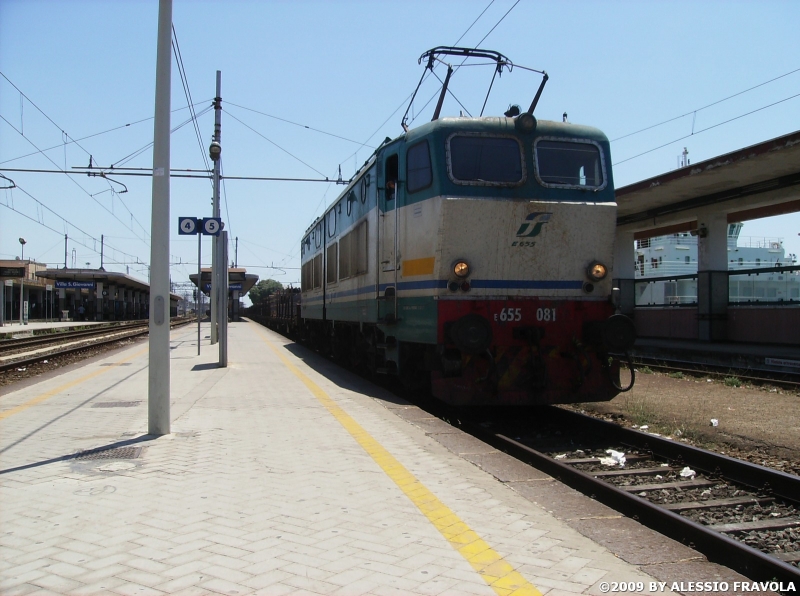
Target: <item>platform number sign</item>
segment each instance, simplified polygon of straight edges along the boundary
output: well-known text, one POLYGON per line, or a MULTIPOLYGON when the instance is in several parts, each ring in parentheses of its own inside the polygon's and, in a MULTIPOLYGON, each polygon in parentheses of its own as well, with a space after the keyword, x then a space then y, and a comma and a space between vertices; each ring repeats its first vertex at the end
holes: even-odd
POLYGON ((190 217, 179 217, 179 235, 194 235, 198 233, 198 218, 190 217))
POLYGON ((202 220, 202 227, 203 225, 202 233, 206 235, 219 235, 222 229, 222 223, 220 218, 206 218, 202 220))
POLYGON ((220 218, 209 218, 179 217, 179 235, 197 235, 197 234, 218 236, 222 230, 224 226, 220 218))

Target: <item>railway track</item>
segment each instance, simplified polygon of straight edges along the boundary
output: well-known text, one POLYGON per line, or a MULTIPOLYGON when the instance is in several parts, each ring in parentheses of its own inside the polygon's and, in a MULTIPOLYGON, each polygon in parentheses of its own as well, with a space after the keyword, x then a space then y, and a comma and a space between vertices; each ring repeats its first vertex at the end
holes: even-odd
MULTIPOLYGON (((149 333, 149 321, 138 321, 130 323, 118 324, 73 332, 55 333, 38 336, 0 341, 0 372, 8 371, 17 368, 24 368, 42 361, 70 355, 89 349, 108 345, 122 340, 140 336, 149 333)), ((181 319, 172 319, 170 323, 171 329, 191 322, 195 319, 181 319)))
POLYGON ((468 420, 461 425, 471 434, 553 476, 558 480, 669 537, 693 547, 712 561, 725 565, 757 581, 773 580, 798 583, 800 576, 800 477, 781 472, 565 410, 550 408, 536 418, 536 424, 520 423, 518 411, 512 420, 468 420))
POLYGON ((100 336, 113 332, 129 330, 147 326, 148 321, 127 322, 95 325, 88 328, 75 331, 58 332, 58 331, 31 336, 0 340, 0 356, 5 356, 21 350, 55 344, 70 340, 100 336))
POLYGON ((636 356, 632 359, 637 370, 646 367, 666 373, 674 373, 678 372, 693 375, 713 376, 719 378, 726 378, 735 377, 741 382, 747 382, 759 385, 768 384, 792 390, 800 390, 800 375, 769 370, 747 369, 739 369, 728 366, 707 364, 697 364, 682 360, 673 360, 661 357, 657 358, 641 356, 636 356))

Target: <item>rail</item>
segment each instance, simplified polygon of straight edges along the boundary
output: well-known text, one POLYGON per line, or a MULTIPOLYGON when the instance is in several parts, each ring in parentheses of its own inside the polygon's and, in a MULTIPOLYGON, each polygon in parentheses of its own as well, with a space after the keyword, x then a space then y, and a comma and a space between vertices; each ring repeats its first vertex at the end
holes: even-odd
MULTIPOLYGON (((727 566, 756 581, 768 581, 799 582, 800 570, 779 558, 755 549, 729 536, 730 529, 705 526, 637 495, 636 491, 626 490, 602 480, 603 474, 584 471, 508 436, 504 431, 496 432, 482 424, 466 423, 469 432, 484 441, 549 474, 558 480, 663 534, 680 542, 691 545, 710 560, 727 566)), ((770 494, 795 503, 800 493, 800 477, 780 472, 704 450, 563 410, 552 413, 556 419, 564 420, 573 431, 579 425, 595 425, 602 428, 609 438, 661 458, 691 466, 707 473, 709 477, 724 479, 750 487, 758 492, 768 490, 770 494)))
MULTIPOLYGON (((25 368, 30 365, 43 361, 114 343, 121 340, 144 335, 149 333, 149 325, 136 324, 121 328, 107 328, 94 333, 94 335, 114 335, 106 339, 94 341, 89 337, 77 338, 82 344, 61 349, 55 346, 50 350, 24 358, 14 359, 12 354, 10 361, 0 364, 0 373, 19 367, 25 368)), ((173 328, 196 321, 195 318, 172 318, 169 326, 173 328)), ((72 337, 66 337, 67 334, 59 334, 57 340, 77 339, 72 337)))

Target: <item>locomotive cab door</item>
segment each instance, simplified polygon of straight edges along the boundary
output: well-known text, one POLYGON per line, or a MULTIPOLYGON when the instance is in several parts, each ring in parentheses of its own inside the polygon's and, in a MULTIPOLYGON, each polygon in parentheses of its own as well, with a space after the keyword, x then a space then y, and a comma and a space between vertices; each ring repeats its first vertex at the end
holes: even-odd
POLYGON ((378 319, 388 324, 397 321, 397 290, 399 253, 398 248, 398 207, 402 201, 399 177, 399 153, 391 153, 384 156, 383 168, 379 168, 379 186, 378 190, 379 204, 378 212, 380 220, 378 226, 380 236, 379 243, 379 254, 377 307, 378 319))
MULTIPOLYGON (((382 274, 397 271, 397 212, 399 190, 398 179, 398 154, 393 154, 386 157, 383 170, 383 179, 379 184, 380 208, 379 212, 381 220, 380 225, 381 242, 380 253, 380 266, 379 270, 382 274)), ((390 283, 394 280, 395 276, 381 275, 381 283, 390 283)))

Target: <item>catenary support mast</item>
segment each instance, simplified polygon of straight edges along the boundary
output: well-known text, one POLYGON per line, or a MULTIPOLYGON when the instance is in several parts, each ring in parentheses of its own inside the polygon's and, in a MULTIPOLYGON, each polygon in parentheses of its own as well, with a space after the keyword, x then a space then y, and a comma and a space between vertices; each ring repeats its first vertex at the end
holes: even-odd
POLYGON ((170 364, 169 360, 170 306, 169 278, 170 162, 171 44, 172 0, 159 0, 153 163, 152 190, 150 295, 149 332, 148 432, 152 435, 170 434, 170 364))

